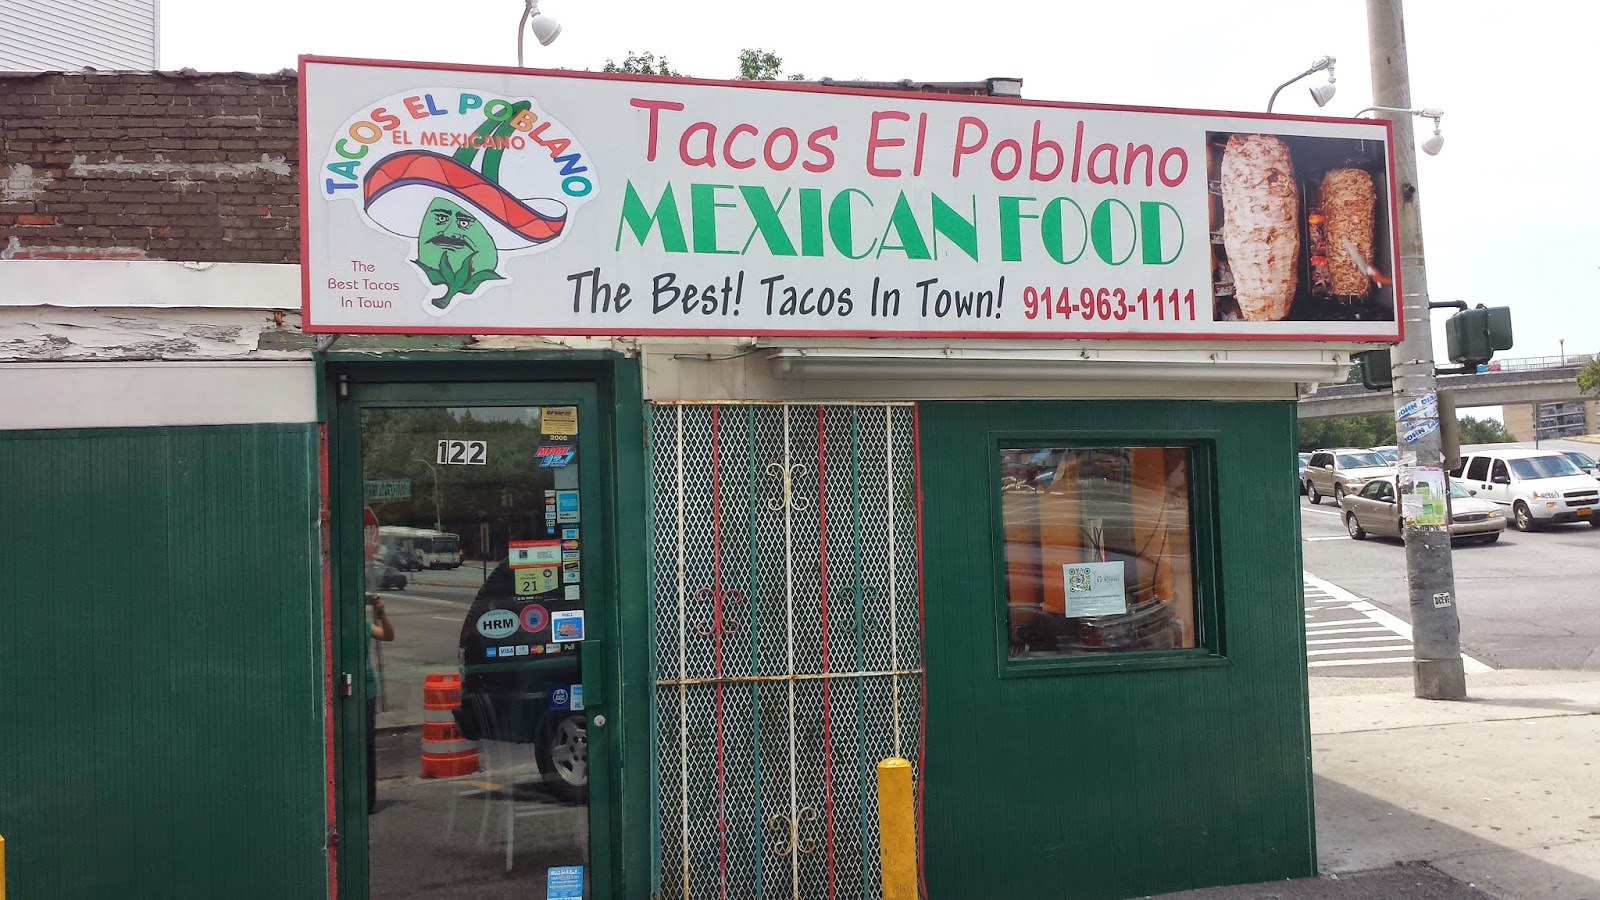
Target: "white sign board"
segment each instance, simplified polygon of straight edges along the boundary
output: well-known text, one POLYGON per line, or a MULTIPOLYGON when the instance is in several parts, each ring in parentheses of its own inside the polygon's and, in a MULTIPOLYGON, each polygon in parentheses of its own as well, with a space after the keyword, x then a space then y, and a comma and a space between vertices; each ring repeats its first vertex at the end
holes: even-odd
POLYGON ((304 317, 306 331, 682 335, 1281 339, 1391 341, 1400 338, 1387 122, 951 98, 914 92, 862 92, 778 82, 714 82, 304 58, 301 71, 304 317))

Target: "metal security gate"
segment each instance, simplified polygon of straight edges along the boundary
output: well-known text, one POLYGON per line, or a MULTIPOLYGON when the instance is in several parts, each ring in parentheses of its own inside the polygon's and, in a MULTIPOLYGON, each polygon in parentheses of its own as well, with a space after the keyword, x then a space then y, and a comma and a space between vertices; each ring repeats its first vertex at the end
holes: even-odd
POLYGON ((662 898, 879 898, 875 766, 884 757, 904 756, 921 772, 921 599, 915 407, 897 404, 656 404, 652 421, 659 874, 657 888, 662 898))

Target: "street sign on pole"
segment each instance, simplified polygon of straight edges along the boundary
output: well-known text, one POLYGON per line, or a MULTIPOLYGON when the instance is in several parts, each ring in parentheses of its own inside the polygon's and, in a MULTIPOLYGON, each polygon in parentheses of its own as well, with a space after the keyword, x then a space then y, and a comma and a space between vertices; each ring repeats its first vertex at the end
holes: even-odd
POLYGON ((412 495, 410 480, 402 479, 365 481, 365 498, 368 503, 410 499, 412 495))

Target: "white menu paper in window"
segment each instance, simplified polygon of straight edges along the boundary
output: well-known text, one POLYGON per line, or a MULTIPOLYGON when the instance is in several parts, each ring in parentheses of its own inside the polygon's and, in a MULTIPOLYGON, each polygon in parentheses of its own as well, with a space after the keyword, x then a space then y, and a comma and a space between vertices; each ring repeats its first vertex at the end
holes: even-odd
POLYGON ((1067 617, 1089 617, 1122 614, 1126 612, 1126 598, 1124 586, 1124 562, 1120 560, 1105 562, 1074 563, 1063 565, 1065 599, 1064 612, 1067 617))

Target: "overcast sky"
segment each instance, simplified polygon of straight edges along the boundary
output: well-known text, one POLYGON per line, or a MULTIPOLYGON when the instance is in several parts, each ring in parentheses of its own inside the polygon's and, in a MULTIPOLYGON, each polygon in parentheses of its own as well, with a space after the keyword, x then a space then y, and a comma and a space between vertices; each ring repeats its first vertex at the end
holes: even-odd
MULTIPOLYGON (((758 46, 782 55, 785 70, 811 77, 941 80, 1022 77, 1027 98, 1231 110, 1263 110, 1272 88, 1325 54, 1337 57, 1338 93, 1324 113, 1348 116, 1371 103, 1364 1, 1358 0, 1124 0, 1120 2, 955 3, 948 0, 813 0, 802 5, 720 0, 683 3, 637 0, 543 0, 542 10, 564 23, 562 36, 548 48, 528 40, 529 66, 593 69, 632 50, 664 54, 684 75, 733 78, 739 49, 758 46)), ((1489 3, 1484 0, 1406 0, 1413 105, 1443 107, 1446 147, 1438 158, 1419 155, 1428 278, 1433 299, 1512 306, 1517 346, 1506 357, 1556 354, 1561 337, 1568 353, 1600 351, 1600 144, 1582 92, 1596 80, 1590 43, 1600 27, 1600 3, 1489 3)), ((161 67, 260 72, 295 66, 299 53, 514 66, 519 0, 284 0, 262 6, 219 5, 209 0, 161 0, 161 67)), ((1316 74, 1280 95, 1278 112, 1315 112, 1306 88, 1323 82, 1316 74)), ((1434 318, 1441 356, 1444 312, 1434 318)))

